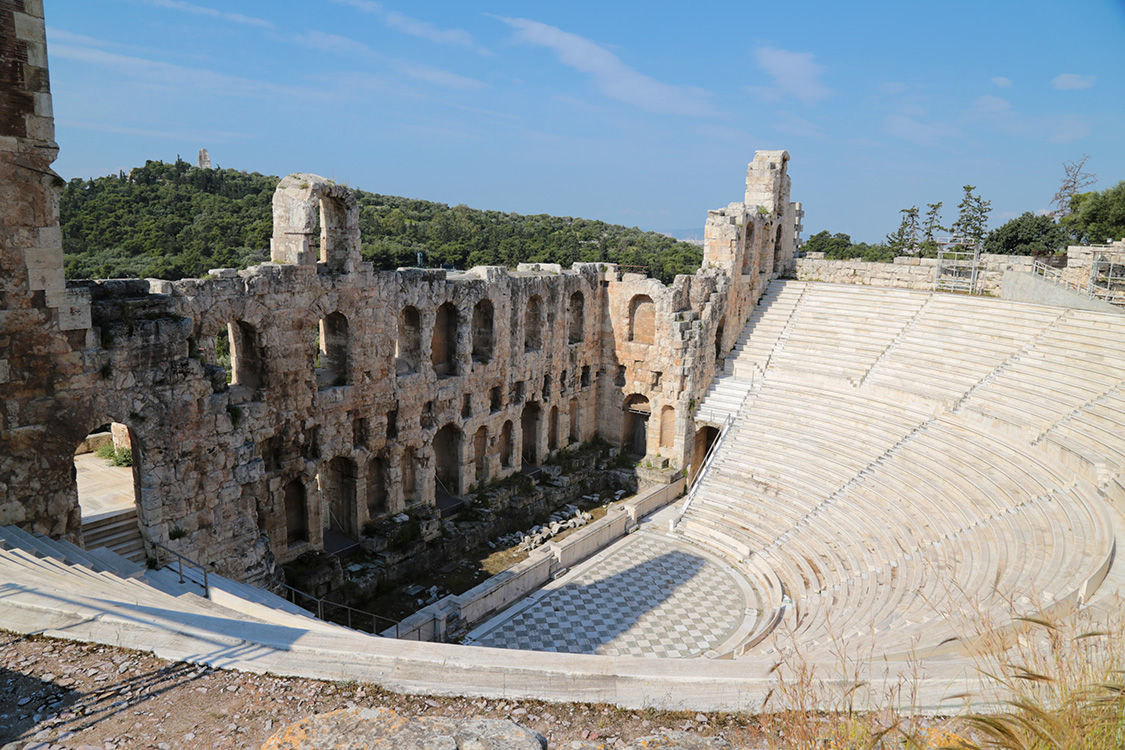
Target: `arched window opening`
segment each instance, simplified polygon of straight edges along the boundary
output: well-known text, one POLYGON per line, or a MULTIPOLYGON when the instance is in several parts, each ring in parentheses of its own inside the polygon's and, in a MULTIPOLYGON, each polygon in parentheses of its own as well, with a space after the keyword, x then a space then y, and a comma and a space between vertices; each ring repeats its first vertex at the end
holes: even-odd
POLYGON ((377 456, 370 459, 367 472, 367 513, 368 519, 375 519, 385 514, 388 510, 387 475, 385 458, 377 456))
POLYGON ((396 374, 403 375, 414 373, 418 371, 421 359, 420 334, 420 316, 418 310, 412 306, 405 306, 399 316, 395 355, 395 364, 396 374))
POLYGON ((774 238, 773 249, 773 259, 772 272, 777 273, 781 271, 782 236, 783 226, 779 221, 774 238))
POLYGON ((400 470, 404 504, 408 506, 421 500, 417 479, 417 460, 416 449, 412 446, 407 446, 403 451, 401 459, 400 470))
POLYGON ((438 307, 433 332, 431 354, 431 362, 436 375, 440 377, 452 376, 457 374, 456 356, 456 346, 458 319, 456 307, 449 301, 438 307))
POLYGON ((580 426, 580 406, 577 398, 572 398, 569 404, 569 428, 568 437, 570 443, 575 443, 581 441, 580 426))
POLYGON ((228 385, 232 383, 233 375, 231 349, 231 342, 228 330, 224 329, 216 335, 215 344, 215 365, 223 369, 225 374, 225 380, 228 385))
POLYGON ((647 452, 647 424, 650 414, 650 406, 647 398, 639 394, 634 394, 626 398, 623 405, 624 419, 621 445, 623 451, 638 456, 644 456, 647 452))
POLYGON ((337 198, 325 195, 320 202, 320 262, 324 263, 332 270, 341 271, 345 269, 348 251, 347 234, 347 208, 343 201, 337 198))
POLYGON ((318 364, 316 368, 316 377, 320 389, 347 384, 348 380, 348 346, 349 340, 347 319, 342 313, 334 312, 321 320, 319 325, 318 364))
POLYGON ((435 478, 437 483, 436 494, 456 497, 461 494, 460 479, 461 430, 453 424, 447 424, 436 432, 433 443, 433 447, 435 458, 435 478))
POLYGON ((753 245, 754 243, 754 234, 755 228, 753 222, 747 222, 743 232, 742 253, 742 274, 745 275, 754 273, 753 265, 754 253, 753 245))
POLYGON ((646 295, 636 295, 630 302, 630 317, 629 340, 641 344, 650 344, 654 341, 655 318, 655 306, 651 298, 646 295))
POLYGON ((472 357, 475 362, 486 364, 493 358, 494 315, 493 306, 489 300, 485 299, 478 302, 474 308, 472 320, 472 357))
POLYGON ((661 409, 660 422, 659 445, 662 448, 669 448, 673 447, 675 438, 675 411, 674 407, 670 405, 666 405, 661 409))
POLYGON ((548 437, 548 450, 553 451, 557 450, 559 446, 559 410, 557 406, 552 406, 549 414, 548 437))
POLYGON ((357 478, 357 467, 355 461, 346 457, 338 457, 322 465, 318 475, 318 482, 324 507, 328 517, 325 525, 327 529, 351 538, 358 537, 357 478))
POLYGON ((500 455, 500 460, 502 468, 511 468, 512 460, 513 424, 511 420, 504 421, 501 431, 499 451, 500 455))
POLYGON ((487 479, 488 475, 486 454, 488 437, 488 431, 485 426, 481 426, 474 435, 473 442, 474 459, 475 479, 479 482, 487 479))
POLYGON ((228 341, 229 345, 231 381, 234 385, 243 387, 252 391, 256 391, 264 386, 264 359, 256 329, 248 323, 241 321, 235 321, 228 324, 228 341))
POLYGON ((568 339, 570 344, 582 342, 584 336, 585 319, 584 302, 584 296, 581 291, 576 291, 570 296, 569 313, 569 324, 568 339))
POLYGON ((719 433, 719 429, 709 426, 705 426, 698 429, 693 438, 691 463, 689 474, 689 483, 694 480, 708 452, 718 437, 719 433))
POLYGON ((287 542, 290 547, 309 541, 308 520, 308 512, 305 485, 298 479, 293 479, 285 486, 284 497, 287 542))
POLYGON ((723 347, 724 325, 723 321, 720 321, 717 327, 715 337, 715 358, 716 364, 719 364, 723 358, 724 346, 723 347))
POLYGON ((114 422, 98 426, 76 446, 73 458, 73 474, 82 522, 83 541, 87 549, 105 547, 135 562, 144 562, 146 555, 141 520, 141 458, 139 444, 131 430, 125 424, 114 422))
POLYGON ((538 466, 538 442, 540 415, 540 405, 533 401, 527 403, 523 410, 521 417, 522 445, 522 459, 525 466, 538 466))
POLYGON ((542 346, 543 337, 542 326, 542 303, 539 295, 532 295, 528 301, 525 312, 524 321, 524 350, 527 352, 539 350, 542 346))

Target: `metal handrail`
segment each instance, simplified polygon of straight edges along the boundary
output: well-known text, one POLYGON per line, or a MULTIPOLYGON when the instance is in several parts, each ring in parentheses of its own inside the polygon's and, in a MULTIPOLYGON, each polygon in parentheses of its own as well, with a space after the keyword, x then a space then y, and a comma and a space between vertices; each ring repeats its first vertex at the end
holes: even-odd
POLYGON ((686 499, 679 513, 669 524, 669 530, 674 531, 676 526, 686 513, 692 502, 704 476, 712 463, 720 447, 734 423, 736 417, 741 411, 754 386, 752 380, 752 387, 744 395, 737 409, 727 415, 722 425, 718 436, 706 453, 699 469, 696 473, 686 494, 686 499))
POLYGON ((294 604, 316 614, 317 619, 328 621, 324 616, 325 605, 342 609, 347 613, 347 627, 356 630, 363 630, 353 626, 352 612, 371 619, 372 627, 369 633, 383 637, 378 624, 380 620, 394 626, 395 632, 394 637, 398 638, 400 634, 400 622, 386 617, 318 597, 284 583, 277 583, 287 594, 286 598, 294 604), (315 603, 315 611, 297 601, 296 596, 300 596, 315 603))
MULTIPOLYGON (((185 562, 192 568, 199 570, 203 576, 203 580, 202 585, 204 589, 205 595, 209 597, 209 591, 208 572, 206 568, 177 552, 156 541, 151 541, 151 544, 161 550, 174 556, 178 567, 179 583, 184 583, 185 579, 183 572, 183 566, 185 562)), ((186 580, 193 580, 189 578, 186 580)))

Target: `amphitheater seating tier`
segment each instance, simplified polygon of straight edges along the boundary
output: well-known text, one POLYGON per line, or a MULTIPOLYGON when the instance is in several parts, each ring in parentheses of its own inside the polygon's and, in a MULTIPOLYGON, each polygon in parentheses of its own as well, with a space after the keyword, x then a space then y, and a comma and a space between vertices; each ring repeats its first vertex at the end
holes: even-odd
POLYGON ((676 528, 686 536, 740 561, 767 566, 780 578, 792 603, 770 641, 747 653, 760 656, 784 648, 790 637, 809 655, 848 645, 884 655, 954 648, 985 620, 1072 606, 1080 595, 1091 596, 1113 557, 1116 539, 1101 483, 1120 496, 1125 454, 1125 317, 933 293, 799 282, 774 282, 766 292, 725 366, 729 374, 757 378, 676 528))

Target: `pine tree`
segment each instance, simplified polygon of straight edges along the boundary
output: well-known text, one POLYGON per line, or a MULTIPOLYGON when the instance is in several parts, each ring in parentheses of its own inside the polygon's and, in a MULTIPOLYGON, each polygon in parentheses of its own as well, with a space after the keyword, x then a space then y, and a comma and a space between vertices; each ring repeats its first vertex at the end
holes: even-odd
POLYGON ((948 227, 942 226, 940 212, 944 202, 940 201, 934 204, 928 204, 922 230, 922 240, 920 244, 921 255, 925 257, 935 257, 939 246, 937 240, 936 233, 950 231, 948 227))
POLYGON ((908 209, 899 210, 903 216, 899 228, 894 232, 886 236, 886 246, 896 255, 917 254, 919 245, 919 210, 916 205, 908 209))
POLYGON ((963 185, 964 195, 962 201, 958 204, 959 214, 958 218, 951 228, 952 233, 957 237, 971 239, 977 244, 982 242, 986 232, 989 214, 991 210, 991 202, 983 199, 974 193, 976 186, 963 185))

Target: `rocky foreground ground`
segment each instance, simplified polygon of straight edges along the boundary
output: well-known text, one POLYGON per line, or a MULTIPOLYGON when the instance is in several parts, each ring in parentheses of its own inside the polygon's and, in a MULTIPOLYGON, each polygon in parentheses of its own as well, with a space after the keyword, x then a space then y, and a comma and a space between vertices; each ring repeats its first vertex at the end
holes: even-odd
POLYGON ((0 631, 0 750, 157 748, 161 750, 207 748, 257 748, 281 729, 310 716, 348 708, 388 708, 403 716, 510 719, 545 736, 553 749, 566 747, 575 740, 593 741, 587 746, 624 747, 638 739, 669 731, 685 731, 700 737, 723 737, 735 748, 778 747, 754 716, 621 710, 601 705, 394 695, 371 684, 327 682, 225 671, 165 661, 137 651, 44 638, 31 638, 0 631))

